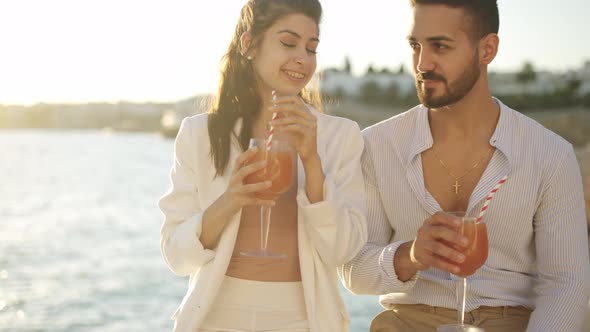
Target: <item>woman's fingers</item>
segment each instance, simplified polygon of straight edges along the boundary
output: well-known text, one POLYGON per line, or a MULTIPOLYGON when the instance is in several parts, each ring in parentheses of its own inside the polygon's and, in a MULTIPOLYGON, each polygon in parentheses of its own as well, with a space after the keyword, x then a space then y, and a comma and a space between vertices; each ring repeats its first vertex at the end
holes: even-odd
POLYGON ((296 116, 287 116, 289 117, 285 117, 277 119, 271 121, 271 126, 275 127, 279 127, 292 124, 300 124, 308 127, 312 129, 316 129, 317 124, 314 117, 314 119, 308 119, 296 116))
POLYGON ((231 196, 241 207, 249 205, 270 206, 274 206, 275 202, 272 200, 266 200, 257 198, 255 194, 268 189, 272 186, 272 181, 263 181, 254 183, 244 184, 244 181, 247 176, 268 167, 268 160, 261 160, 248 164, 248 161, 254 157, 258 151, 258 148, 251 148, 240 155, 236 160, 235 164, 227 191, 231 196))
POLYGON ((311 120, 295 116, 289 116, 291 117, 280 118, 282 119, 272 121, 272 126, 275 127, 278 132, 296 133, 300 135, 313 136, 317 134, 317 127, 315 119, 311 120))
POLYGON ((267 166, 268 162, 266 159, 264 160, 256 161, 256 162, 244 166, 236 173, 236 177, 242 179, 251 174, 263 169, 267 166))
POLYGON ((263 181, 261 182, 260 182, 238 186, 237 185, 234 189, 233 187, 233 192, 237 194, 250 194, 265 190, 271 187, 272 185, 272 181, 263 181))
POLYGON ((247 176, 265 168, 267 165, 267 160, 261 160, 248 165, 244 165, 240 168, 236 163, 236 170, 231 179, 230 180, 230 186, 234 186, 237 185, 242 184, 244 180, 247 176))
POLYGON ((236 160, 236 162, 233 171, 234 174, 238 172, 250 158, 254 156, 258 151, 258 147, 253 147, 240 154, 236 160))
POLYGON ((315 118, 301 98, 297 96, 286 96, 284 97, 280 97, 273 101, 274 105, 270 107, 271 110, 277 112, 281 112, 286 115, 293 114, 307 119, 311 119, 315 118))
POLYGON ((288 125, 281 127, 280 132, 284 132, 297 133, 303 135, 309 136, 313 135, 313 130, 308 127, 304 125, 298 124, 291 124, 293 125, 288 125))

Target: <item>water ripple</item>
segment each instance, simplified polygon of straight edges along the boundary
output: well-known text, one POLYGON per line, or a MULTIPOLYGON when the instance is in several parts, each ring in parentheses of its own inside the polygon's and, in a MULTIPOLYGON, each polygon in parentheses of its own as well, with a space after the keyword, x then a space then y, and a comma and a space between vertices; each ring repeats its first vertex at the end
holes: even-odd
MULTIPOLYGON (((99 332, 170 331, 172 327, 170 316, 184 295, 187 279, 174 276, 164 264, 159 251, 159 232, 161 217, 156 204, 158 197, 166 190, 173 143, 154 134, 105 133, 98 131, 18 131, 0 131, 1 156, 11 163, 0 162, 0 280, 0 331, 45 332, 99 332)), ((352 331, 366 331, 370 318, 379 311, 375 297, 354 297, 345 293, 345 299, 352 313, 352 331)))

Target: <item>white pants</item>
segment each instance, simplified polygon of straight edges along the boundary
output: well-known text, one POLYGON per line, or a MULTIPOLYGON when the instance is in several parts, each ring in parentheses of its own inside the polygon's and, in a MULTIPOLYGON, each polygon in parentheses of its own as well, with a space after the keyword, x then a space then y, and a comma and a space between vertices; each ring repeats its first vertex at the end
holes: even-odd
POLYGON ((309 328, 301 282, 266 282, 246 280, 225 276, 215 300, 201 325, 199 332, 309 332, 309 328))

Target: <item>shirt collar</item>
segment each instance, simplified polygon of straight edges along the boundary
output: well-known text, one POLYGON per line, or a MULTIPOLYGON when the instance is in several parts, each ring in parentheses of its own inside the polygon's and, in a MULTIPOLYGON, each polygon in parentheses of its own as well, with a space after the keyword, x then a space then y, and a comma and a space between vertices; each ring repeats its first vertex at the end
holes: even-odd
MULTIPOLYGON (((500 116, 494 132, 490 139, 489 143, 500 151, 507 159, 510 166, 512 163, 512 151, 513 129, 514 125, 513 120, 513 110, 503 104, 500 100, 493 98, 500 108, 500 116)), ((414 160, 414 158, 426 150, 431 148, 433 144, 433 140, 428 119, 428 108, 420 104, 417 108, 417 116, 415 126, 414 136, 410 144, 404 164, 405 168, 414 160)))
POLYGON ((514 128, 514 111, 502 103, 499 99, 493 98, 500 108, 500 116, 495 130, 490 139, 489 143, 500 151, 507 159, 510 166, 512 165, 512 152, 514 128))
POLYGON ((432 147, 433 141, 428 120, 428 108, 422 105, 419 105, 416 110, 417 114, 414 131, 414 136, 410 142, 410 145, 408 150, 408 154, 404 163, 404 166, 407 167, 413 161, 416 156, 420 154, 424 151, 432 147))

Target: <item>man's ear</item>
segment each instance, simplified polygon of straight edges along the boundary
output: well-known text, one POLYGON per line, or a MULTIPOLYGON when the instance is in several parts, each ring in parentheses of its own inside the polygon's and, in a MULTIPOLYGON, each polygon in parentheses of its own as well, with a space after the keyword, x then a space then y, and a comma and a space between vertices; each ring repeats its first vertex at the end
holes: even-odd
POLYGON ((251 33, 248 31, 242 33, 240 37, 240 53, 244 56, 248 58, 250 61, 254 56, 254 51, 250 49, 252 45, 253 38, 251 33))
POLYGON ((489 65, 494 59, 497 54, 499 45, 499 39, 498 35, 494 33, 491 33, 481 39, 479 43, 480 62, 485 65, 489 65))

